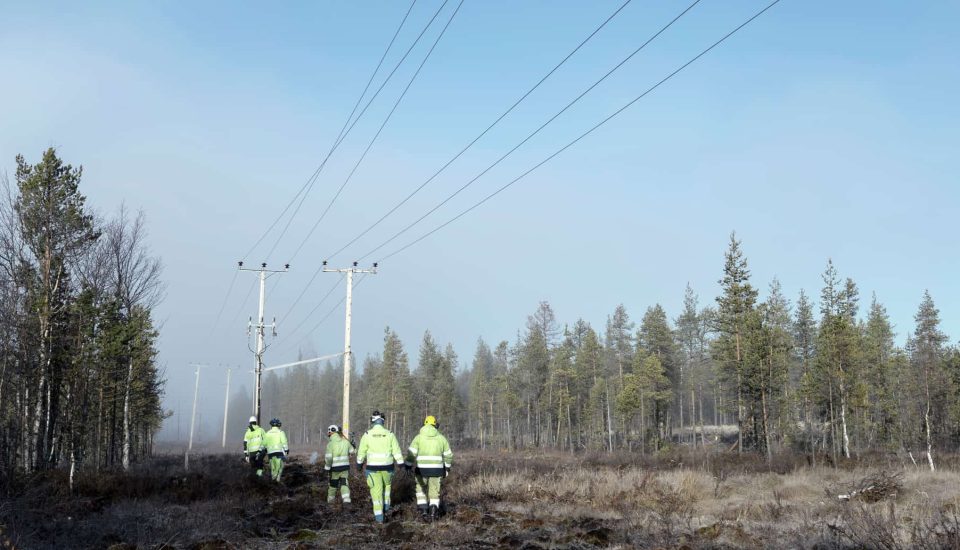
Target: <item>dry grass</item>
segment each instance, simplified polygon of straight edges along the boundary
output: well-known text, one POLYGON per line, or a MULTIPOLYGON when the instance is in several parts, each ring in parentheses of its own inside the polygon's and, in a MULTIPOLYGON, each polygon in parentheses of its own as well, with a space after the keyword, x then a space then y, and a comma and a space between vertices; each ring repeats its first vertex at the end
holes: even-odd
POLYGON ((841 468, 811 467, 801 458, 779 457, 772 471, 761 458, 724 455, 678 455, 656 458, 622 454, 578 456, 537 453, 462 452, 444 490, 448 515, 435 525, 416 522, 412 481, 406 472, 395 477, 393 500, 397 506, 387 527, 372 525, 365 485, 356 473, 351 483, 356 505, 342 512, 325 504, 325 484, 318 481, 319 467, 298 459, 288 465, 285 487, 248 479, 246 467, 234 457, 208 457, 196 460, 194 471, 185 476, 176 457, 161 457, 133 472, 82 476, 71 495, 61 473, 49 473, 21 483, 10 497, 0 500, 0 547, 7 537, 16 548, 196 548, 448 547, 469 548, 510 547, 537 548, 640 547, 677 548, 960 548, 960 471, 951 467, 934 473, 877 462, 872 467, 847 463, 841 468), (879 472, 896 473, 896 489, 844 502, 836 498, 876 481, 879 472))
POLYGON ((532 518, 552 522, 574 519, 603 519, 636 536, 623 539, 622 543, 728 547, 912 548, 925 543, 932 547, 960 548, 956 511, 960 510, 960 473, 954 470, 934 472, 913 469, 896 472, 900 489, 871 498, 854 498, 845 503, 838 496, 866 486, 888 470, 866 467, 833 468, 800 466, 787 473, 751 471, 750 462, 719 469, 702 460, 697 467, 652 463, 608 465, 593 459, 573 459, 563 456, 489 457, 471 463, 477 471, 464 475, 465 479, 456 487, 456 500, 506 511, 524 510, 532 518))

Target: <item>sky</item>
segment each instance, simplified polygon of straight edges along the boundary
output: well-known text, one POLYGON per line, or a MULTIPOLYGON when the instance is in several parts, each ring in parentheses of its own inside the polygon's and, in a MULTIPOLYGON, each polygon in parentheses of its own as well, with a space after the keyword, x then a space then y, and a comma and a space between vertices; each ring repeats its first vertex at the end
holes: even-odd
MULTIPOLYGON (((34 163, 52 145, 67 162, 84 167, 83 194, 105 216, 123 204, 146 212, 152 252, 163 259, 168 294, 155 313, 161 328, 159 356, 167 378, 165 407, 189 415, 196 362, 213 365, 201 371, 199 411, 211 439, 220 418, 227 365, 234 367, 233 388, 253 386, 246 320, 256 314, 253 273, 235 271, 238 260, 290 270, 269 280, 265 316, 279 325, 264 360, 270 365, 342 350, 344 283, 333 273, 316 273, 325 258, 334 266, 381 261, 379 273, 360 282, 354 295, 353 345, 358 361, 379 351, 386 325, 399 333, 414 364, 424 330, 453 345, 466 366, 478 340, 513 340, 541 299, 550 302, 561 324, 584 318, 599 330, 619 303, 638 321, 647 307, 659 302, 676 318, 688 282, 707 306, 718 293, 723 253, 733 230, 742 241, 755 284, 764 289, 776 277, 793 300, 802 289, 816 298, 827 259, 859 284, 864 312, 873 292, 887 308, 903 343, 924 290, 932 294, 951 342, 960 338, 956 220, 960 201, 960 123, 959 3, 949 0, 923 2, 783 0, 748 26, 581 141, 472 212, 397 255, 383 258, 520 175, 662 79, 766 5, 764 0, 704 0, 570 109, 426 220, 375 253, 368 253, 480 173, 671 20, 693 1, 632 2, 479 142, 384 222, 337 256, 331 256, 444 165, 619 7, 620 2, 466 0, 338 198, 333 200, 459 2, 417 0, 366 97, 370 98, 439 7, 440 14, 328 161, 282 239, 278 227, 253 247, 325 158, 408 7, 408 1, 350 2, 17 2, 0 1, 0 173, 12 177, 18 152, 34 163)), ((162 435, 176 431, 174 415, 162 435)))

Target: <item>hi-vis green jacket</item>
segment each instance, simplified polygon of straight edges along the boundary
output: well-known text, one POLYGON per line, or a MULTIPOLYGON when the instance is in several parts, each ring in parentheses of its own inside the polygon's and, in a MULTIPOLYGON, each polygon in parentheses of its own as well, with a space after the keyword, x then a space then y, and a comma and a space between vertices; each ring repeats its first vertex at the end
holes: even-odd
POLYGON ((284 454, 288 452, 288 444, 286 434, 278 426, 274 426, 264 435, 264 444, 266 447, 268 455, 272 455, 280 453, 284 454))
POLYGON ((409 466, 416 464, 417 473, 425 477, 440 477, 444 475, 446 470, 451 468, 453 460, 453 454, 445 437, 433 425, 424 425, 414 439, 408 450, 407 458, 405 463, 409 466))
POLYGON ((354 450, 350 442, 339 434, 335 433, 330 436, 325 455, 325 464, 324 469, 328 471, 338 472, 350 470, 349 454, 353 454, 354 450))
POLYGON ((357 453, 357 464, 362 466, 365 462, 367 471, 393 471, 395 463, 403 463, 403 458, 399 444, 394 434, 381 425, 375 425, 362 436, 357 453))
POLYGON ((264 443, 265 431, 258 425, 252 425, 247 428, 244 433, 244 451, 247 453, 255 453, 264 448, 264 443))

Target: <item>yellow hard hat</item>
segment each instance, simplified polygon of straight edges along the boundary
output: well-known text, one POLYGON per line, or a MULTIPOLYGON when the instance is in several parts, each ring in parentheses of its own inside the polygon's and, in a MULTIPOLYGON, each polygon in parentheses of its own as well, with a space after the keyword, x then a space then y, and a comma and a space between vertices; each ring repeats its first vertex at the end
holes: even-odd
POLYGON ((429 415, 425 418, 424 425, 429 425, 436 426, 437 424, 436 418, 432 415, 429 415))

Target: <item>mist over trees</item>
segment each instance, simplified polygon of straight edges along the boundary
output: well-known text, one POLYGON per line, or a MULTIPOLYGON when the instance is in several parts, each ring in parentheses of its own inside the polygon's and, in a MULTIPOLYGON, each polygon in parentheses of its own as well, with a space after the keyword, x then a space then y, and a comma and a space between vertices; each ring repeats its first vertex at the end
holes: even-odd
POLYGON ((0 300, 2 331, 0 346, 0 468, 4 476, 16 471, 30 472, 66 464, 72 474, 79 467, 94 469, 115 466, 129 467, 131 463, 150 454, 154 435, 162 420, 163 379, 156 362, 156 331, 151 312, 163 296, 162 265, 148 250, 145 216, 122 208, 104 220, 89 207, 79 188, 83 170, 64 163, 51 147, 35 165, 18 155, 14 182, 2 179, 4 195, 0 200, 0 300))
MULTIPOLYGON (((398 335, 387 327, 382 352, 365 360, 352 396, 353 430, 363 430, 370 409, 384 410, 390 426, 405 439, 413 436, 425 414, 437 415, 446 434, 462 444, 507 448, 533 447, 569 450, 617 450, 650 453, 682 443, 693 447, 720 444, 732 451, 761 453, 771 459, 775 453, 789 451, 809 454, 812 461, 836 461, 866 452, 894 452, 934 468, 937 450, 955 450, 960 442, 960 352, 939 329, 939 313, 929 293, 924 292, 905 346, 898 348, 890 317, 876 295, 864 309, 857 285, 828 260, 823 272, 818 304, 804 290, 791 302, 776 279, 761 286, 753 281, 741 243, 732 234, 719 275, 720 295, 705 302, 687 285, 681 311, 671 317, 660 304, 650 305, 635 320, 623 305, 616 307, 600 331, 581 318, 561 324, 548 302, 540 302, 514 340, 491 343, 479 338, 470 359, 461 362, 454 350, 424 333, 416 356, 409 357, 398 335)), ((294 442, 314 442, 322 429, 339 419, 342 367, 328 364, 323 370, 304 368, 265 384, 276 394, 264 400, 272 414, 282 416, 294 442)))

